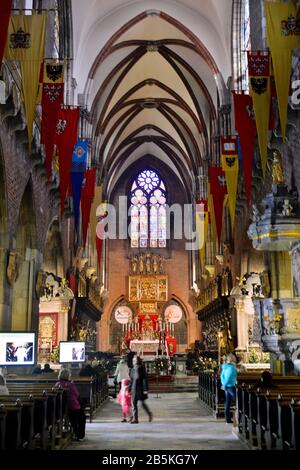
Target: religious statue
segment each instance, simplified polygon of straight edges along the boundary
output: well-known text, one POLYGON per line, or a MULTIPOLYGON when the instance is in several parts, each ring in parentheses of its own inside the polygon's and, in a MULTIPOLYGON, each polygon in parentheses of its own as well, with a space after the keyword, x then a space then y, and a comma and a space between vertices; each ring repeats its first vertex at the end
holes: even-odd
POLYGON ((260 214, 256 204, 253 204, 252 207, 252 213, 251 218, 254 223, 258 222, 259 218, 260 218, 260 214))
POLYGON ((150 254, 147 254, 146 257, 146 272, 147 274, 151 274, 151 258, 150 254))
POLYGON ((42 297, 44 294, 45 289, 46 285, 45 285, 47 274, 47 273, 41 270, 38 273, 37 277, 36 286, 36 294, 38 298, 42 297))
POLYGON ((159 262, 158 267, 159 265, 158 269, 160 274, 162 274, 164 270, 163 261, 164 261, 162 256, 160 254, 159 256, 159 260, 158 264, 159 262))
POLYGON ((149 315, 146 315, 144 320, 143 323, 142 332, 143 330, 143 339, 148 340, 152 340, 154 335, 154 333, 153 324, 151 318, 150 319, 149 315))
POLYGON ((288 199, 284 199, 284 201, 282 209, 282 215, 287 217, 293 215, 293 207, 290 203, 288 199))
POLYGON ((158 260, 157 255, 153 255, 153 273, 156 274, 157 274, 158 270, 158 260))
POLYGON ((273 158, 274 156, 272 167, 272 176, 273 184, 276 185, 283 185, 284 183, 284 176, 282 162, 280 151, 276 148, 273 153, 273 158))
POLYGON ((86 326, 82 326, 81 328, 80 326, 79 335, 79 340, 81 341, 85 341, 87 339, 88 331, 87 327, 86 326))
POLYGON ((142 254, 140 254, 139 259, 139 273, 142 274, 144 273, 144 255, 142 254))
POLYGON ((137 274, 137 271, 138 259, 136 255, 134 256, 133 257, 131 263, 132 270, 132 274, 135 275, 137 274))
POLYGON ((14 285, 13 284, 17 279, 19 275, 20 257, 18 253, 14 251, 10 251, 9 256, 7 270, 7 278, 10 285, 14 285))

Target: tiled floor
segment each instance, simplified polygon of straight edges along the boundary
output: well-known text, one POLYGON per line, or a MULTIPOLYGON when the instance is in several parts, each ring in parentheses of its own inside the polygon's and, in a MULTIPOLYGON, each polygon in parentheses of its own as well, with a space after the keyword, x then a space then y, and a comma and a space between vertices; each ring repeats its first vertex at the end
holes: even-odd
POLYGON ((149 396, 148 403, 154 415, 154 421, 150 424, 143 410, 140 411, 140 424, 121 423, 121 410, 119 405, 112 399, 99 411, 93 423, 87 423, 86 430, 86 438, 83 442, 73 443, 69 450, 201 450, 244 450, 243 446, 233 433, 231 426, 226 425, 222 420, 215 420, 202 406, 194 393, 182 393, 178 394, 162 394, 149 396))

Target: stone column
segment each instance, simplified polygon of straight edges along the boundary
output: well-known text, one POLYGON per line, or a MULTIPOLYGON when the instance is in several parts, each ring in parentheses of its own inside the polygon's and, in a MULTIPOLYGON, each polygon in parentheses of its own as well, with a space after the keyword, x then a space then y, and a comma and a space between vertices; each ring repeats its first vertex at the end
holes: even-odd
POLYGON ((247 351, 248 341, 248 318, 247 314, 245 310, 244 300, 244 296, 240 296, 235 298, 235 306, 237 314, 237 338, 238 344, 236 350, 243 352, 247 351))
MULTIPOLYGON (((4 246, 6 245, 1 243, 0 252, 0 330, 9 330, 10 328, 10 288, 7 281, 6 271, 8 250, 4 246)), ((0 236, 3 242, 5 235, 0 232, 0 236)))
POLYGON ((271 277, 271 297, 275 299, 284 298, 293 298, 292 270, 291 257, 287 251, 279 251, 277 252, 269 252, 269 258, 271 277))
POLYGON ((17 331, 17 330, 24 331, 37 327, 37 321, 31 317, 34 315, 38 315, 38 303, 35 291, 36 268, 40 265, 41 254, 38 250, 27 248, 26 250, 25 257, 20 266, 19 275, 13 286, 12 301, 11 329, 17 331))

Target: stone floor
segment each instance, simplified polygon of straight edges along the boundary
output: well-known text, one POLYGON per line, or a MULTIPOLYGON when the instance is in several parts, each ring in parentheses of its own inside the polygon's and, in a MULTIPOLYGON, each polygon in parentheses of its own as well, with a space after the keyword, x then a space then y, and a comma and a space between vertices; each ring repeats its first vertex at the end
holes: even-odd
POLYGON ((98 412, 92 424, 87 422, 86 431, 86 439, 81 442, 75 442, 67 450, 225 450, 244 450, 243 446, 236 436, 232 433, 232 428, 221 420, 215 420, 201 404, 194 393, 174 393, 170 394, 150 395, 148 401, 149 406, 153 412, 154 418, 153 422, 149 423, 144 411, 140 411, 140 424, 121 423, 121 410, 119 405, 112 399, 102 408, 98 412))

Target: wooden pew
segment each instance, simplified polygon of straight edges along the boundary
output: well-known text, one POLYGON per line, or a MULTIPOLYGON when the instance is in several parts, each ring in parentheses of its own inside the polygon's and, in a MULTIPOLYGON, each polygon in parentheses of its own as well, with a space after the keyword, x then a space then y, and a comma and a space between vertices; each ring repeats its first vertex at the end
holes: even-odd
MULTIPOLYGON (((247 376, 243 375, 238 375, 239 383, 237 389, 238 425, 239 433, 239 437, 246 441, 250 447, 267 448, 278 448, 278 444, 276 435, 281 432, 278 428, 278 406, 277 402, 278 394, 283 394, 289 404, 293 396, 297 397, 297 394, 300 389, 300 378, 295 376, 289 377, 273 376, 273 381, 277 388, 270 389, 268 399, 266 395, 267 390, 262 390, 252 388, 254 383, 259 382, 258 377, 251 375, 247 376), (240 378, 244 380, 240 384, 240 378)), ((290 425, 291 419, 283 420, 285 428, 284 430, 290 437, 290 425)))
MULTIPOLYGON (((82 377, 76 376, 71 379, 77 387, 80 395, 81 400, 85 407, 91 423, 97 407, 97 380, 95 376, 91 377, 82 377)), ((34 386, 38 386, 39 383, 41 387, 42 385, 48 384, 54 386, 58 380, 57 375, 55 374, 41 374, 41 376, 25 376, 12 379, 7 378, 7 384, 14 383, 22 384, 23 385, 34 384, 34 386)), ((101 387, 104 388, 103 393, 104 397, 106 394, 106 388, 101 387)))
POLYGON ((290 405, 291 410, 292 428, 292 434, 291 449, 296 450, 300 450, 300 401, 298 401, 292 400, 291 404, 290 405))
POLYGON ((289 405, 293 397, 297 398, 300 392, 300 381, 290 381, 288 377, 285 384, 281 379, 277 387, 269 390, 255 389, 248 385, 243 384, 238 386, 238 405, 239 427, 239 432, 242 439, 247 441, 250 447, 257 447, 262 449, 283 448, 279 443, 282 435, 288 435, 291 439, 291 424, 290 409, 289 405), (278 399, 279 394, 283 395, 285 401, 281 403, 278 399), (280 419, 281 407, 282 405, 283 419, 280 419), (288 412, 288 418, 285 417, 288 412), (280 427, 282 422, 282 431, 280 427))
MULTIPOLYGON (((21 383, 10 382, 8 385, 10 392, 10 394, 17 397, 24 394, 32 394, 35 398, 38 394, 39 397, 47 395, 46 422, 46 428, 48 435, 47 439, 48 444, 45 443, 43 430, 42 435, 43 439, 42 444, 43 448, 46 445, 53 449, 56 443, 58 443, 62 437, 64 420, 66 422, 66 412, 67 414, 66 404, 67 400, 65 396, 68 392, 60 388, 62 387, 56 388, 52 387, 52 384, 44 383, 40 384, 40 383, 33 384, 29 383, 21 383)), ((36 417, 36 423, 38 420, 36 417)), ((41 428, 41 421, 40 426, 41 428)))
POLYGON ((275 448, 278 450, 286 450, 291 449, 293 439, 292 414, 291 403, 300 399, 300 388, 299 388, 281 390, 281 394, 277 398, 271 397, 269 399, 270 406, 269 404, 270 411, 273 407, 273 416, 272 412, 268 418, 267 449, 275 448))
POLYGON ((0 404, 0 450, 5 450, 5 434, 6 422, 6 418, 7 412, 4 405, 2 404, 0 404))
MULTIPOLYGON (((49 435, 48 444, 54 449, 55 443, 60 441, 61 437, 66 435, 69 425, 67 414, 67 402, 65 394, 55 395, 52 396, 52 389, 59 379, 56 374, 42 374, 38 376, 29 376, 7 377, 7 385, 15 397, 25 392, 33 395, 47 393, 46 418, 46 428, 49 435)), ((108 399, 108 387, 107 374, 103 373, 93 377, 81 377, 77 376, 73 377, 73 381, 77 387, 79 392, 82 404, 83 404, 91 422, 98 407, 108 399)), ((47 445, 45 442, 45 433, 42 431, 42 442, 41 447, 43 448, 47 445)))
POLYGON ((35 446, 39 446, 41 449, 45 450, 52 445, 52 440, 49 439, 49 423, 52 422, 50 412, 51 406, 50 404, 53 399, 52 395, 50 398, 45 390, 41 388, 28 387, 24 387, 20 384, 13 384, 15 385, 8 384, 10 395, 10 397, 19 398, 22 400, 30 399, 34 399, 34 432, 35 446))
POLYGON ((83 403, 85 410, 89 416, 89 420, 91 423, 97 407, 96 404, 96 376, 90 377, 77 377, 73 379, 74 384, 75 383, 80 395, 81 403, 83 403))
POLYGON ((0 401, 1 405, 5 406, 9 404, 17 405, 18 404, 22 405, 21 418, 21 448, 30 450, 34 448, 34 439, 33 441, 34 433, 34 407, 35 405, 33 397, 29 397, 27 396, 21 399, 19 398, 16 399, 14 396, 0 396, 0 401))
POLYGON ((3 432, 5 436, 1 436, 2 446, 4 441, 4 450, 16 450, 21 449, 21 419, 22 405, 19 401, 18 403, 7 403, 2 405, 2 411, 6 413, 3 432))

